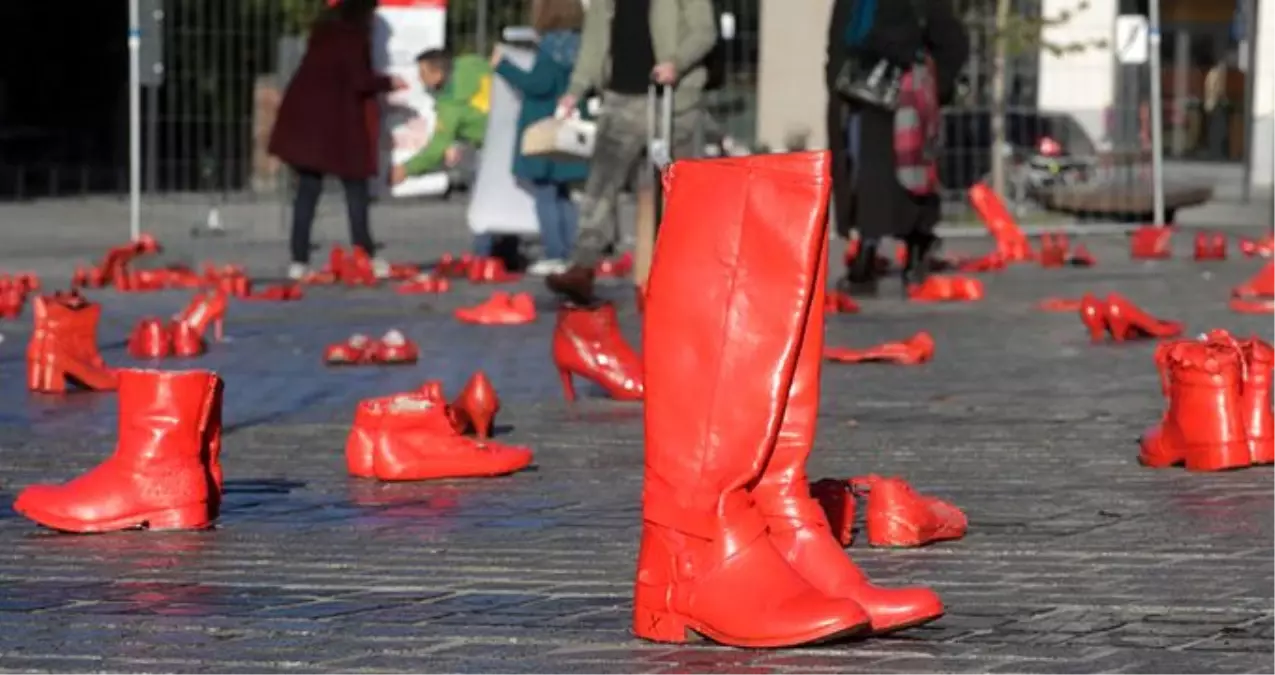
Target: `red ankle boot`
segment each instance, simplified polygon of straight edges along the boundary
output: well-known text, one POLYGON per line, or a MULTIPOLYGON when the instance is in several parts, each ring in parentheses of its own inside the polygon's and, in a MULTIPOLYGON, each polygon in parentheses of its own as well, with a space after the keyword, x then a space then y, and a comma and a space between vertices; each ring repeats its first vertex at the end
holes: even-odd
POLYGON ((214 435, 213 424, 219 424, 220 381, 214 373, 198 371, 172 372, 125 370, 120 373, 119 437, 116 452, 98 467, 64 485, 34 485, 21 492, 13 508, 26 517, 51 529, 77 533, 104 532, 135 528, 164 529, 198 529, 210 526, 218 514, 220 467, 214 471, 211 465, 220 463, 210 445, 215 436, 219 445, 219 429, 214 435))
POLYGON ((1172 253, 1171 240, 1173 232, 1172 228, 1149 225, 1138 228, 1131 234, 1130 243, 1131 259, 1169 259, 1172 253))
POLYGON ((500 403, 493 385, 481 369, 473 374, 455 401, 450 405, 462 434, 472 430, 481 441, 490 438, 493 421, 500 408, 500 403))
POLYGON ((32 391, 51 393, 64 393, 68 381, 90 390, 114 390, 118 384, 115 372, 104 365, 97 350, 95 333, 101 306, 85 301, 79 296, 47 296, 37 298, 33 304, 35 328, 27 349, 28 375, 28 388, 32 391))
MULTIPOLYGON (((648 285, 644 338, 644 366, 650 391, 645 403, 645 471, 642 510, 643 524, 634 595, 634 633, 645 640, 676 643, 690 641, 692 632, 726 645, 755 648, 795 646, 832 639, 862 630, 869 620, 857 601, 828 595, 786 557, 754 488, 781 434, 780 421, 791 384, 807 313, 813 305, 822 311, 822 277, 817 273, 826 241, 829 153, 812 152, 675 163, 666 175, 667 206, 648 285)), ((816 388, 820 348, 805 348, 814 364, 816 388)), ((805 341, 823 331, 807 330, 805 341)))
POLYGON ((1180 341, 1158 349, 1157 358, 1161 363, 1162 388, 1167 394, 1167 406, 1161 425, 1146 433, 1140 441, 1141 451, 1139 459, 1143 465, 1159 468, 1183 463, 1191 471, 1213 471, 1245 467, 1251 464, 1250 451, 1242 413, 1242 355, 1233 346, 1201 341, 1180 341))
POLYGON ((572 376, 578 376, 601 385, 613 399, 623 401, 642 400, 644 391, 641 361, 620 332, 615 305, 605 304, 594 308, 562 307, 559 311, 553 338, 553 359, 562 379, 564 394, 569 403, 577 398, 572 376))

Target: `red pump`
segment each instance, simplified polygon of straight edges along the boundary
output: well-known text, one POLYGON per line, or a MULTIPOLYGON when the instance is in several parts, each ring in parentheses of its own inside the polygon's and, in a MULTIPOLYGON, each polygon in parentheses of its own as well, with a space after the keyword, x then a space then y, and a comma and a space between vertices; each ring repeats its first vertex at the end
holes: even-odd
POLYGON ((1156 318, 1139 308, 1121 294, 1110 293, 1104 301, 1091 294, 1086 293, 1081 299, 1079 313, 1082 322, 1086 327, 1093 343, 1103 342, 1104 335, 1110 335, 1113 341, 1120 342, 1136 339, 1156 338, 1161 339, 1178 337, 1182 332, 1182 325, 1178 322, 1156 318))

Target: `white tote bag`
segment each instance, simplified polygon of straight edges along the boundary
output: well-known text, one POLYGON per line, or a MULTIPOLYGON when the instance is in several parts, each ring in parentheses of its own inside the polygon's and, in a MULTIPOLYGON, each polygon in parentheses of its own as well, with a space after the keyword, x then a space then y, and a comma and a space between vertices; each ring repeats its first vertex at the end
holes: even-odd
POLYGON ((593 153, 597 129, 596 123, 581 119, 577 113, 564 118, 554 117, 541 120, 529 126, 525 131, 521 140, 523 155, 562 161, 577 161, 590 158, 593 153))

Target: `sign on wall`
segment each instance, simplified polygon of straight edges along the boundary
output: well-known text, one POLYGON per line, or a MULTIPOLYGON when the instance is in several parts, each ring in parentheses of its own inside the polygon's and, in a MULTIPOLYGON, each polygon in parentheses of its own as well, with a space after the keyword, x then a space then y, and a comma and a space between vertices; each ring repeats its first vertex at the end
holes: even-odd
POLYGON ((1148 63, 1149 59, 1149 26, 1147 17, 1143 15, 1120 15, 1116 17, 1115 28, 1114 50, 1118 62, 1127 65, 1138 65, 1148 63))

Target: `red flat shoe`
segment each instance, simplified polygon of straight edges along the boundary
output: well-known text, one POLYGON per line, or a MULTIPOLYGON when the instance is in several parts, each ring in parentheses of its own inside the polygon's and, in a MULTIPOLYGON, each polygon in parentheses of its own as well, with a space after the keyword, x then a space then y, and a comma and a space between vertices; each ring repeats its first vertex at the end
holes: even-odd
POLYGON ((343 267, 337 270, 338 279, 347 286, 357 286, 372 287, 377 286, 379 282, 374 271, 369 253, 357 246, 350 248, 349 255, 344 256, 343 267))
POLYGON ((299 283, 285 283, 272 285, 241 297, 245 300, 256 301, 272 301, 277 302, 300 301, 304 296, 304 291, 299 283))
POLYGON ((398 281, 407 281, 421 276, 421 271, 419 266, 407 263, 391 263, 389 270, 389 278, 398 281))
POLYGON ((1161 339, 1178 337, 1182 332, 1182 324, 1176 321, 1162 320, 1147 313, 1119 294, 1113 293, 1108 295, 1106 303, 1106 320, 1111 335, 1114 341, 1119 342, 1132 339, 1149 338, 1161 339))
POLYGON ((1269 314, 1275 312, 1275 300, 1268 299, 1264 300, 1253 300, 1241 298, 1232 298, 1229 302, 1229 306, 1232 311, 1245 314, 1269 314))
POLYGON ((172 334, 162 320, 155 318, 145 318, 140 321, 131 334, 127 344, 127 352, 134 358, 144 360, 152 360, 159 359, 169 356, 172 352, 172 334))
POLYGON ((458 257, 448 253, 443 255, 433 268, 433 273, 438 276, 446 278, 459 278, 466 277, 474 259, 472 255, 466 254, 458 257))
POLYGON ((467 271, 466 276, 470 282, 476 284, 489 283, 493 284, 513 282, 520 279, 522 275, 510 273, 506 268, 504 261, 499 258, 490 257, 472 261, 467 271))
POLYGON ((618 278, 626 276, 631 273, 634 266, 634 260, 632 252, 626 252, 620 256, 599 262, 595 270, 596 277, 614 278, 618 278))
MULTIPOLYGON (((450 404, 449 409, 452 413, 459 433, 463 434, 473 431, 480 440, 485 440, 491 437, 491 431, 494 419, 500 408, 500 402, 492 383, 481 369, 473 374, 455 401, 450 404)), ((441 387, 438 393, 441 395, 441 387)))
POLYGON ((326 365, 333 366, 360 365, 369 362, 372 343, 371 339, 361 334, 357 334, 350 337, 346 342, 329 345, 325 350, 324 359, 326 365))
POLYGON ((373 342, 369 349, 369 360, 374 363, 386 365, 407 365, 417 363, 419 352, 417 345, 408 339, 399 330, 390 330, 381 339, 373 342))
POLYGON ((456 309, 454 315, 460 322, 485 325, 518 325, 531 323, 536 320, 537 315, 533 300, 529 294, 523 293, 512 295, 502 291, 497 291, 486 301, 476 306, 456 309))
POLYGON ((429 274, 420 274, 401 284, 396 289, 397 293, 406 295, 413 294, 430 294, 443 293, 450 290, 450 281, 446 278, 429 274))
POLYGON ((1173 233, 1173 228, 1148 225, 1136 229, 1130 236, 1130 254, 1132 259, 1139 260, 1168 259, 1172 254, 1171 241, 1173 233))
POLYGON ((1240 239, 1239 246, 1241 251, 1245 257, 1256 257, 1271 258, 1275 253, 1275 235, 1267 235, 1257 240, 1245 239, 1240 239))
POLYGON ((875 547, 914 548, 941 541, 963 538, 968 528, 968 519, 960 509, 942 500, 917 494, 907 482, 898 478, 885 478, 872 475, 866 477, 850 479, 852 489, 867 496, 865 519, 869 545, 875 547))
POLYGON ((1037 308, 1042 311, 1049 312, 1076 312, 1081 308, 1082 302, 1080 299, 1070 298, 1055 297, 1042 300, 1037 304, 1037 308))
POLYGON ((838 291, 827 291, 825 298, 825 313, 836 314, 842 313, 847 314, 859 313, 861 309, 858 303, 848 294, 838 291))
POLYGON ((980 257, 967 259, 963 259, 957 260, 952 267, 958 272, 965 273, 976 273, 1000 271, 1006 269, 1007 265, 1006 260, 999 251, 993 251, 980 257))
POLYGON ((916 365, 928 362, 932 359, 935 349, 935 344, 932 337, 927 332, 921 331, 906 340, 886 343, 863 349, 838 348, 834 347, 825 348, 824 355, 826 359, 844 363, 857 363, 880 362, 904 365, 916 365))
POLYGON ((923 283, 909 286, 907 290, 909 299, 915 302, 964 302, 981 300, 984 296, 984 290, 982 282, 978 279, 966 277, 938 275, 931 275, 923 283))

